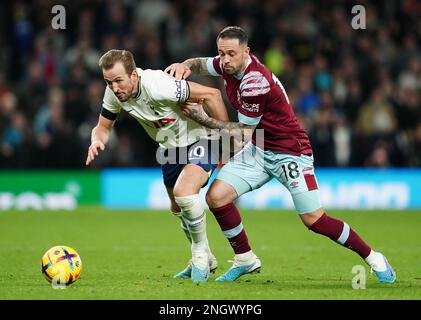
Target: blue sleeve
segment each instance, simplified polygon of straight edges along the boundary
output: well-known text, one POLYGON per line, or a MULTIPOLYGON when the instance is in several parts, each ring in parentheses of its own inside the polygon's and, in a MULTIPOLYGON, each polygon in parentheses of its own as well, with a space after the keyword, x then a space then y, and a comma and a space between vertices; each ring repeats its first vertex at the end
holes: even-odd
POLYGON ((213 61, 217 58, 215 57, 213 58, 208 58, 206 64, 208 72, 213 76, 219 76, 222 74, 216 70, 215 65, 216 62, 213 61))
POLYGON ((249 125, 251 126, 256 125, 259 123, 262 116, 256 117, 250 117, 243 114, 239 112, 238 111, 238 116, 239 122, 240 122, 244 124, 249 125))

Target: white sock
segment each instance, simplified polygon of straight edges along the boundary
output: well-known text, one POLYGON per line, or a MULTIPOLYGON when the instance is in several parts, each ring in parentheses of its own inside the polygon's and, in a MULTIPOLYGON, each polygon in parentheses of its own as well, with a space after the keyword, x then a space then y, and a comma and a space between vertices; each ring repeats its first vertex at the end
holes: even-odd
POLYGON ((187 226, 184 220, 183 221, 182 213, 180 212, 172 212, 172 214, 176 216, 180 219, 181 223, 181 225, 180 223, 181 228, 185 234, 186 238, 188 239, 189 243, 192 243, 191 234, 190 236, 190 231, 189 231, 187 226))
POLYGON ((370 254, 365 259, 366 263, 374 270, 378 272, 381 272, 386 271, 387 267, 382 254, 378 252, 371 250, 370 254))
POLYGON ((250 262, 256 258, 256 256, 251 249, 250 251, 240 254, 236 254, 235 256, 235 260, 238 262, 243 263, 245 264, 250 262))
POLYGON ((209 257, 209 258, 213 256, 214 256, 210 249, 210 247, 207 239, 206 241, 207 245, 207 249, 206 249, 208 253, 209 257))
MULTIPOLYGON (((180 212, 172 212, 173 214, 179 218, 181 222, 180 224, 181 228, 185 234, 190 244, 192 243, 190 232, 188 229, 187 225, 182 216, 182 213, 180 212)), ((212 257, 215 259, 216 259, 210 249, 210 247, 207 239, 206 242, 206 250, 208 254, 209 259, 212 257)), ((215 264, 214 262, 213 266, 215 264)), ((209 261, 210 264, 210 260, 209 260, 209 261)))
POLYGON ((192 253, 204 252, 208 253, 208 243, 206 231, 206 218, 204 210, 204 206, 198 194, 182 197, 174 197, 177 204, 181 209, 182 217, 184 222, 186 226, 190 232, 192 247, 192 253))

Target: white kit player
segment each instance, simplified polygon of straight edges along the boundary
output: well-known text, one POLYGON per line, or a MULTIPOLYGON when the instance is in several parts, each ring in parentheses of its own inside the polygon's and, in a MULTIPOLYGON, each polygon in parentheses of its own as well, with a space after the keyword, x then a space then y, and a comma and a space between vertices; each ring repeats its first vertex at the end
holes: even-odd
POLYGON ((216 269, 218 263, 210 250, 206 233, 206 219, 203 204, 199 197, 199 190, 207 184, 209 178, 219 161, 219 144, 209 138, 209 130, 183 115, 178 103, 204 101, 209 108, 208 112, 214 117, 228 122, 228 116, 219 90, 184 80, 177 80, 162 71, 136 68, 133 56, 129 51, 113 49, 104 54, 99 60, 106 86, 102 108, 97 126, 92 129, 91 141, 86 162, 88 166, 97 155, 99 151, 104 149, 117 116, 124 109, 140 123, 152 139, 160 143, 158 159, 162 167, 163 177, 171 205, 171 212, 181 219, 181 226, 191 244, 192 258, 186 268, 174 277, 179 278, 190 278, 196 282, 207 281, 210 273, 216 269))

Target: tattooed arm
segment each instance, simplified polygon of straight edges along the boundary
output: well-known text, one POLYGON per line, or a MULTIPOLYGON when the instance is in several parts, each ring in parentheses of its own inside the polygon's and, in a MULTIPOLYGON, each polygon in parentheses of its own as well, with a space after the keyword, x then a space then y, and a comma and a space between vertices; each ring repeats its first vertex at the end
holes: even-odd
POLYGON ((221 134, 227 134, 233 137, 237 142, 241 141, 245 143, 251 140, 252 134, 257 125, 248 125, 238 122, 231 122, 219 120, 214 118, 207 115, 203 108, 202 104, 184 104, 183 107, 183 112, 189 117, 195 121, 209 128, 214 129, 219 129, 221 134))
POLYGON ((188 66, 193 74, 202 75, 210 75, 206 64, 208 59, 207 57, 203 58, 193 58, 185 60, 183 63, 184 64, 188 66))
POLYGON ((193 58, 185 60, 183 63, 174 63, 167 67, 164 71, 175 77, 178 80, 185 79, 192 74, 201 75, 210 75, 206 65, 208 57, 202 57, 200 58, 193 58))

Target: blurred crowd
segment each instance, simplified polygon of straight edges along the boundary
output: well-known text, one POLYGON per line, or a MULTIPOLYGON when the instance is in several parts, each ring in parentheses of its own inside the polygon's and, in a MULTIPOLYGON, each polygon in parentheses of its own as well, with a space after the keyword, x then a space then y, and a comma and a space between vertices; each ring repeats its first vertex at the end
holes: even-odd
MULTIPOLYGON (((0 1, 0 168, 83 168, 92 128, 96 125, 105 87, 98 64, 99 57, 110 48, 123 48, 132 51, 139 68, 163 69, 171 63, 194 57, 213 56, 217 54, 215 39, 220 30, 227 25, 240 25, 249 34, 251 51, 282 81, 302 126, 307 130, 315 151, 315 166, 421 167, 421 2, 416 0, 361 1, 259 0, 143 0, 105 0, 55 1, 43 0, 21 1, 0 1), (51 7, 61 3, 66 11, 65 30, 53 30, 51 7), (352 6, 364 5, 366 13, 365 29, 353 29, 351 23, 353 17, 352 6)), ((106 151, 94 162, 94 166, 156 166, 155 151, 157 144, 150 139, 136 121, 123 112, 120 116, 106 151)), ((191 80, 223 89, 219 78, 195 77, 191 80)), ((230 110, 230 117, 236 121, 236 114, 230 110)))

